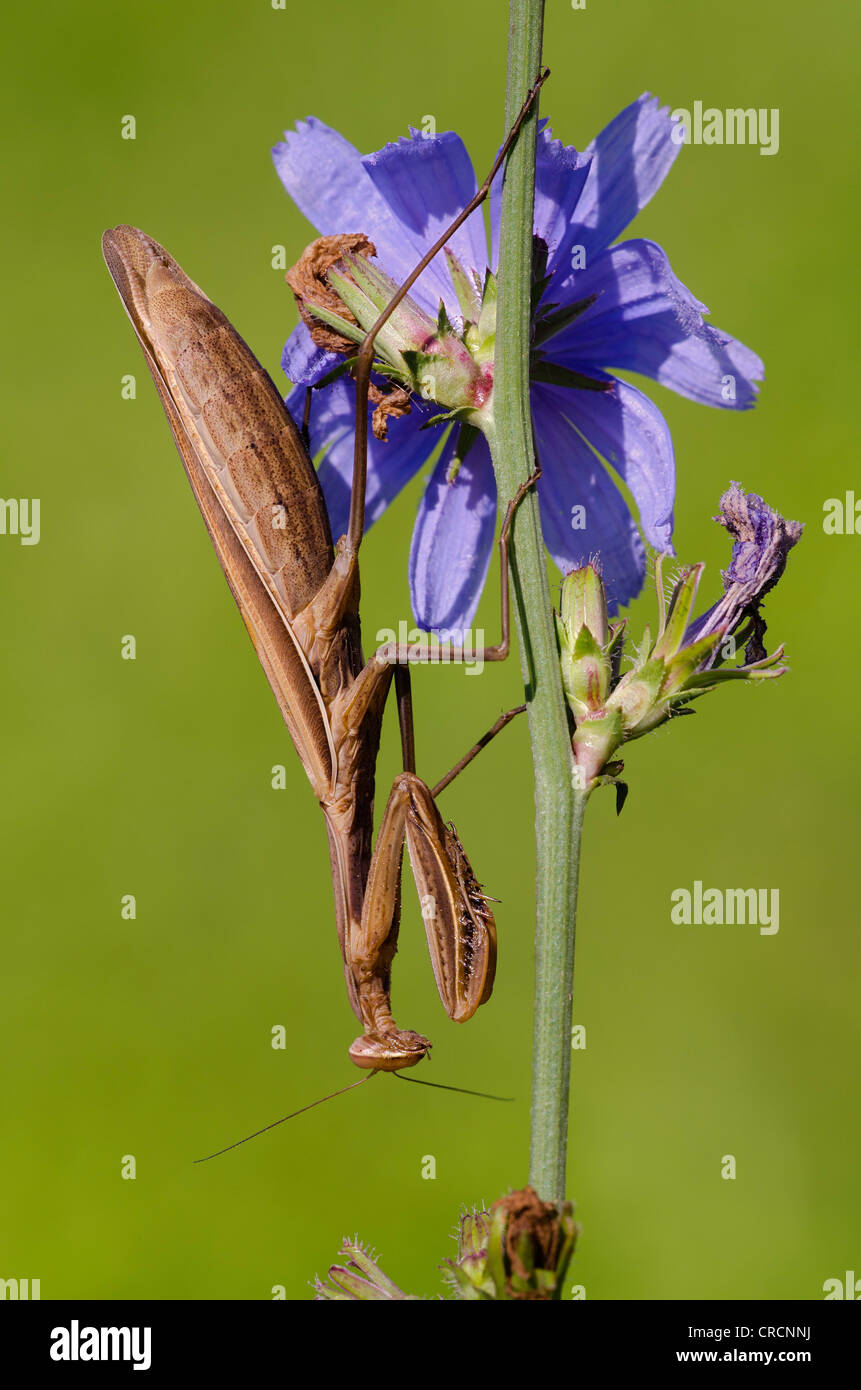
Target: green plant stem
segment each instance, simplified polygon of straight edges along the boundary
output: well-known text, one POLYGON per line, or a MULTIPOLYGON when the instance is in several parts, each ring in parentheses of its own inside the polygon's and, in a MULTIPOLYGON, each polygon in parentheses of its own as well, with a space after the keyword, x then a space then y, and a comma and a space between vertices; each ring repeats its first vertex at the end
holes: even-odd
MULTIPOLYGON (((531 490, 517 510, 512 531, 512 581, 535 776, 537 891, 533 1073, 531 1125, 530 1181, 544 1200, 561 1202, 565 1196, 575 924, 580 837, 586 797, 576 787, 536 491, 531 490)), ((533 108, 507 161, 502 202, 499 275, 500 296, 494 394, 494 420, 489 439, 502 501, 510 499, 535 468, 529 397, 529 372, 532 238, 537 111, 533 108)), ((510 0, 506 125, 510 127, 540 70, 544 0, 510 0)))

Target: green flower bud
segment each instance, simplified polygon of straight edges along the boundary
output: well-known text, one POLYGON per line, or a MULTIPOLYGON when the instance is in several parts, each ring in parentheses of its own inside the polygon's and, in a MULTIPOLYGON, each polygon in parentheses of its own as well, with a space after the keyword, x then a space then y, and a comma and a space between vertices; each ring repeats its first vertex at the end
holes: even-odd
POLYGON ((497 1298, 497 1287, 504 1286, 504 1269, 501 1257, 501 1227, 490 1211, 481 1210, 462 1215, 458 1237, 458 1256, 456 1261, 446 1261, 443 1267, 450 1286, 458 1299, 469 1301, 488 1301, 497 1298))
POLYGON ((420 1301, 414 1296, 406 1294, 388 1278, 376 1262, 371 1251, 366 1250, 358 1241, 345 1240, 341 1252, 342 1260, 328 1269, 329 1284, 316 1278, 314 1285, 316 1301, 420 1301))
POLYGON ((660 608, 656 639, 647 628, 627 673, 618 676, 619 641, 623 625, 610 629, 604 587, 594 563, 585 564, 564 578, 560 613, 556 618, 563 686, 574 724, 572 744, 580 785, 588 792, 605 783, 616 784, 618 793, 626 791, 610 761, 623 743, 641 737, 677 714, 688 713, 690 702, 728 680, 752 681, 779 677, 787 668, 781 664, 783 646, 767 657, 761 642, 766 627, 759 611, 762 598, 782 575, 788 552, 802 534, 798 523, 787 522, 753 494, 744 494, 736 483, 722 499, 720 520, 736 538, 731 566, 723 574, 725 597, 698 620, 691 618, 704 564, 683 570, 666 605, 661 574, 661 555, 656 558, 656 586, 660 608), (739 665, 725 666, 724 640, 741 628, 740 641, 748 640, 747 660, 739 665))
MULTIPOLYGON (((376 337, 374 369, 407 391, 446 406, 448 417, 481 426, 492 396, 496 296, 495 281, 489 276, 480 298, 476 286, 454 257, 449 256, 457 291, 465 312, 462 332, 451 324, 442 303, 435 321, 407 295, 394 310, 376 337)), ((350 358, 399 287, 372 259, 376 248, 365 236, 357 234, 318 238, 286 275, 303 319, 317 345, 350 358)))
POLYGON ((558 1211, 554 1204, 542 1202, 530 1186, 498 1200, 489 1212, 483 1211, 464 1216, 461 1221, 457 1260, 446 1262, 450 1284, 458 1299, 489 1301, 559 1300, 580 1229, 573 1216, 574 1205, 566 1201, 558 1211))
POLYGON ((595 565, 591 562, 570 572, 563 581, 561 595, 560 616, 562 624, 568 632, 579 633, 582 627, 586 626, 599 646, 605 645, 608 638, 608 619, 606 594, 602 579, 595 565))
POLYGON ((591 563, 569 573, 563 581, 560 613, 556 618, 565 695, 576 721, 601 711, 609 691, 612 675, 611 649, 617 634, 608 637, 609 626, 604 585, 596 567, 591 563))

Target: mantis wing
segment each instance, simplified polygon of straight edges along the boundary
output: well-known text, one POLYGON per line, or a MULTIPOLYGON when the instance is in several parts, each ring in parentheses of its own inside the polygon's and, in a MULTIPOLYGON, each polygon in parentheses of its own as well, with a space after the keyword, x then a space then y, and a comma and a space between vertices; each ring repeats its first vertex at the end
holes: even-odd
POLYGON ((291 620, 319 591, 334 563, 329 519, 316 474, 294 424, 271 380, 225 317, 159 244, 133 227, 120 226, 103 234, 102 246, 106 263, 140 342, 193 491, 224 572, 311 784, 320 798, 334 781, 337 760, 325 705, 291 620))

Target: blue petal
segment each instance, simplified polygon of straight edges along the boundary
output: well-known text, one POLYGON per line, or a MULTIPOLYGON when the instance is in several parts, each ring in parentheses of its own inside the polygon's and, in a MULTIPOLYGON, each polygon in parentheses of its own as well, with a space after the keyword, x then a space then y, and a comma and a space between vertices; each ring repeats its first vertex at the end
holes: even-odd
POLYGON ((283 349, 281 360, 281 367, 288 379, 294 384, 306 386, 314 384, 344 360, 337 354, 325 351, 315 344, 307 327, 304 322, 300 322, 290 335, 283 349))
MULTIPOLYGON (((590 160, 572 147, 565 147, 559 139, 554 140, 549 126, 543 122, 537 139, 535 194, 533 232, 546 243, 549 251, 547 273, 565 275, 570 269, 571 250, 580 231, 574 221, 574 215, 589 172, 590 160)), ((497 265, 502 179, 498 176, 491 187, 491 220, 493 251, 493 265, 497 265)))
POLYGON ((539 136, 536 155, 536 178, 534 232, 545 241, 549 249, 547 274, 569 268, 572 248, 576 241, 577 228, 574 223, 575 212, 588 177, 592 161, 572 147, 565 147, 560 140, 554 140, 548 127, 539 136))
POLYGON ((662 552, 671 548, 675 483, 674 457, 671 436, 662 415, 649 399, 630 385, 582 363, 575 365, 576 369, 596 379, 609 383, 610 389, 601 391, 542 385, 540 389, 545 410, 554 410, 569 420, 598 454, 610 463, 629 488, 639 510, 641 527, 648 542, 662 552))
MULTIPOLYGON (((402 138, 363 160, 363 165, 378 192, 402 227, 413 249, 412 263, 401 279, 434 243, 475 194, 477 187, 473 166, 461 138, 453 131, 431 136, 412 130, 410 138, 402 138)), ((482 279, 488 264, 487 239, 481 210, 477 209, 449 240, 448 245, 467 270, 475 270, 482 279)), ((458 317, 458 306, 444 253, 440 253, 417 283, 431 299, 433 315, 441 298, 444 302, 451 318, 458 317)), ((389 262, 383 258, 387 269, 392 273, 389 262)))
POLYGON ((272 148, 272 155, 276 170, 288 194, 322 236, 354 231, 366 231, 370 236, 372 223, 386 219, 390 215, 362 167, 362 156, 344 137, 314 117, 309 117, 305 122, 297 122, 295 131, 285 131, 285 140, 272 148))
POLYGON ((646 568, 643 544, 626 502, 599 460, 559 409, 558 388, 534 384, 532 394, 536 440, 542 473, 538 484, 542 530, 547 549, 563 574, 594 557, 598 557, 612 612, 631 601, 642 589, 646 568), (577 506, 585 509, 585 526, 574 529, 574 522, 584 520, 582 513, 573 512, 577 506))
POLYGON ((552 285, 552 297, 564 304, 596 293, 597 301, 567 329, 547 342, 546 355, 566 365, 576 361, 639 372, 690 398, 707 405, 741 410, 754 405, 765 367, 759 357, 738 340, 704 322, 703 313, 708 311, 675 276, 663 250, 651 240, 631 239, 609 249, 559 287, 552 285))
POLYGON ((454 482, 449 483, 445 476, 455 451, 457 433, 454 429, 444 448, 420 504, 411 547, 409 571, 413 611, 420 628, 439 633, 458 633, 470 628, 482 591, 491 558, 496 519, 496 486, 489 450, 483 436, 479 436, 463 460, 454 482))
POLYGON ((680 146, 671 136, 679 127, 670 120, 669 107, 660 107, 656 98, 646 93, 622 111, 596 138, 583 153, 592 163, 576 213, 576 234, 572 233, 572 244, 582 244, 586 253, 586 263, 612 243, 647 203, 660 186, 679 152, 680 146))
MULTIPOLYGON (((393 213, 376 189, 363 163, 363 157, 344 137, 315 118, 311 117, 297 124, 296 130, 285 132, 285 140, 274 147, 272 153, 276 170, 289 195, 322 236, 362 231, 374 242, 381 266, 399 283, 410 273, 419 258, 411 243, 409 231, 393 213)), ((423 294, 418 286, 416 297, 428 313, 436 314, 439 299, 423 294)))
MULTIPOLYGON (((341 379, 312 396, 309 436, 311 457, 323 456, 318 472, 329 512, 333 538, 337 539, 347 531, 352 483, 355 418, 355 384, 351 381, 341 379)), ((434 431, 420 431, 424 417, 414 404, 410 416, 388 420, 388 440, 378 440, 369 432, 365 524, 367 528, 379 519, 390 503, 421 467, 434 450, 438 437, 434 431)), ((287 407, 296 420, 302 419, 305 400, 305 388, 296 388, 287 399, 287 407)))

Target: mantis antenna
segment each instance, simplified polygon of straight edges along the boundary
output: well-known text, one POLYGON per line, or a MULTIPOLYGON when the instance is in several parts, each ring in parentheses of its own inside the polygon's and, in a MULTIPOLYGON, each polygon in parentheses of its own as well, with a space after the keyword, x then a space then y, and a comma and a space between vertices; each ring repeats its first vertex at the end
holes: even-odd
MULTIPOLYGON (((195 1165, 220 1156, 241 1145, 329 1100, 333 1099, 362 1085, 376 1075, 380 1074, 380 1070, 372 1070, 359 1080, 326 1095, 257 1130, 237 1141, 205 1157, 194 1160, 195 1165)), ((460 1087, 405 1077, 400 1072, 394 1072, 395 1076, 403 1080, 437 1089, 452 1091, 471 1096, 503 1102, 512 1102, 514 1097, 504 1097, 460 1087)))
POLYGON ((253 1139, 291 1119, 298 1116, 328 1100, 335 1098, 362 1085, 379 1073, 374 1069, 357 1081, 324 1096, 255 1131, 239 1140, 209 1155, 193 1161, 197 1164, 202 1163, 219 1156, 253 1139))

